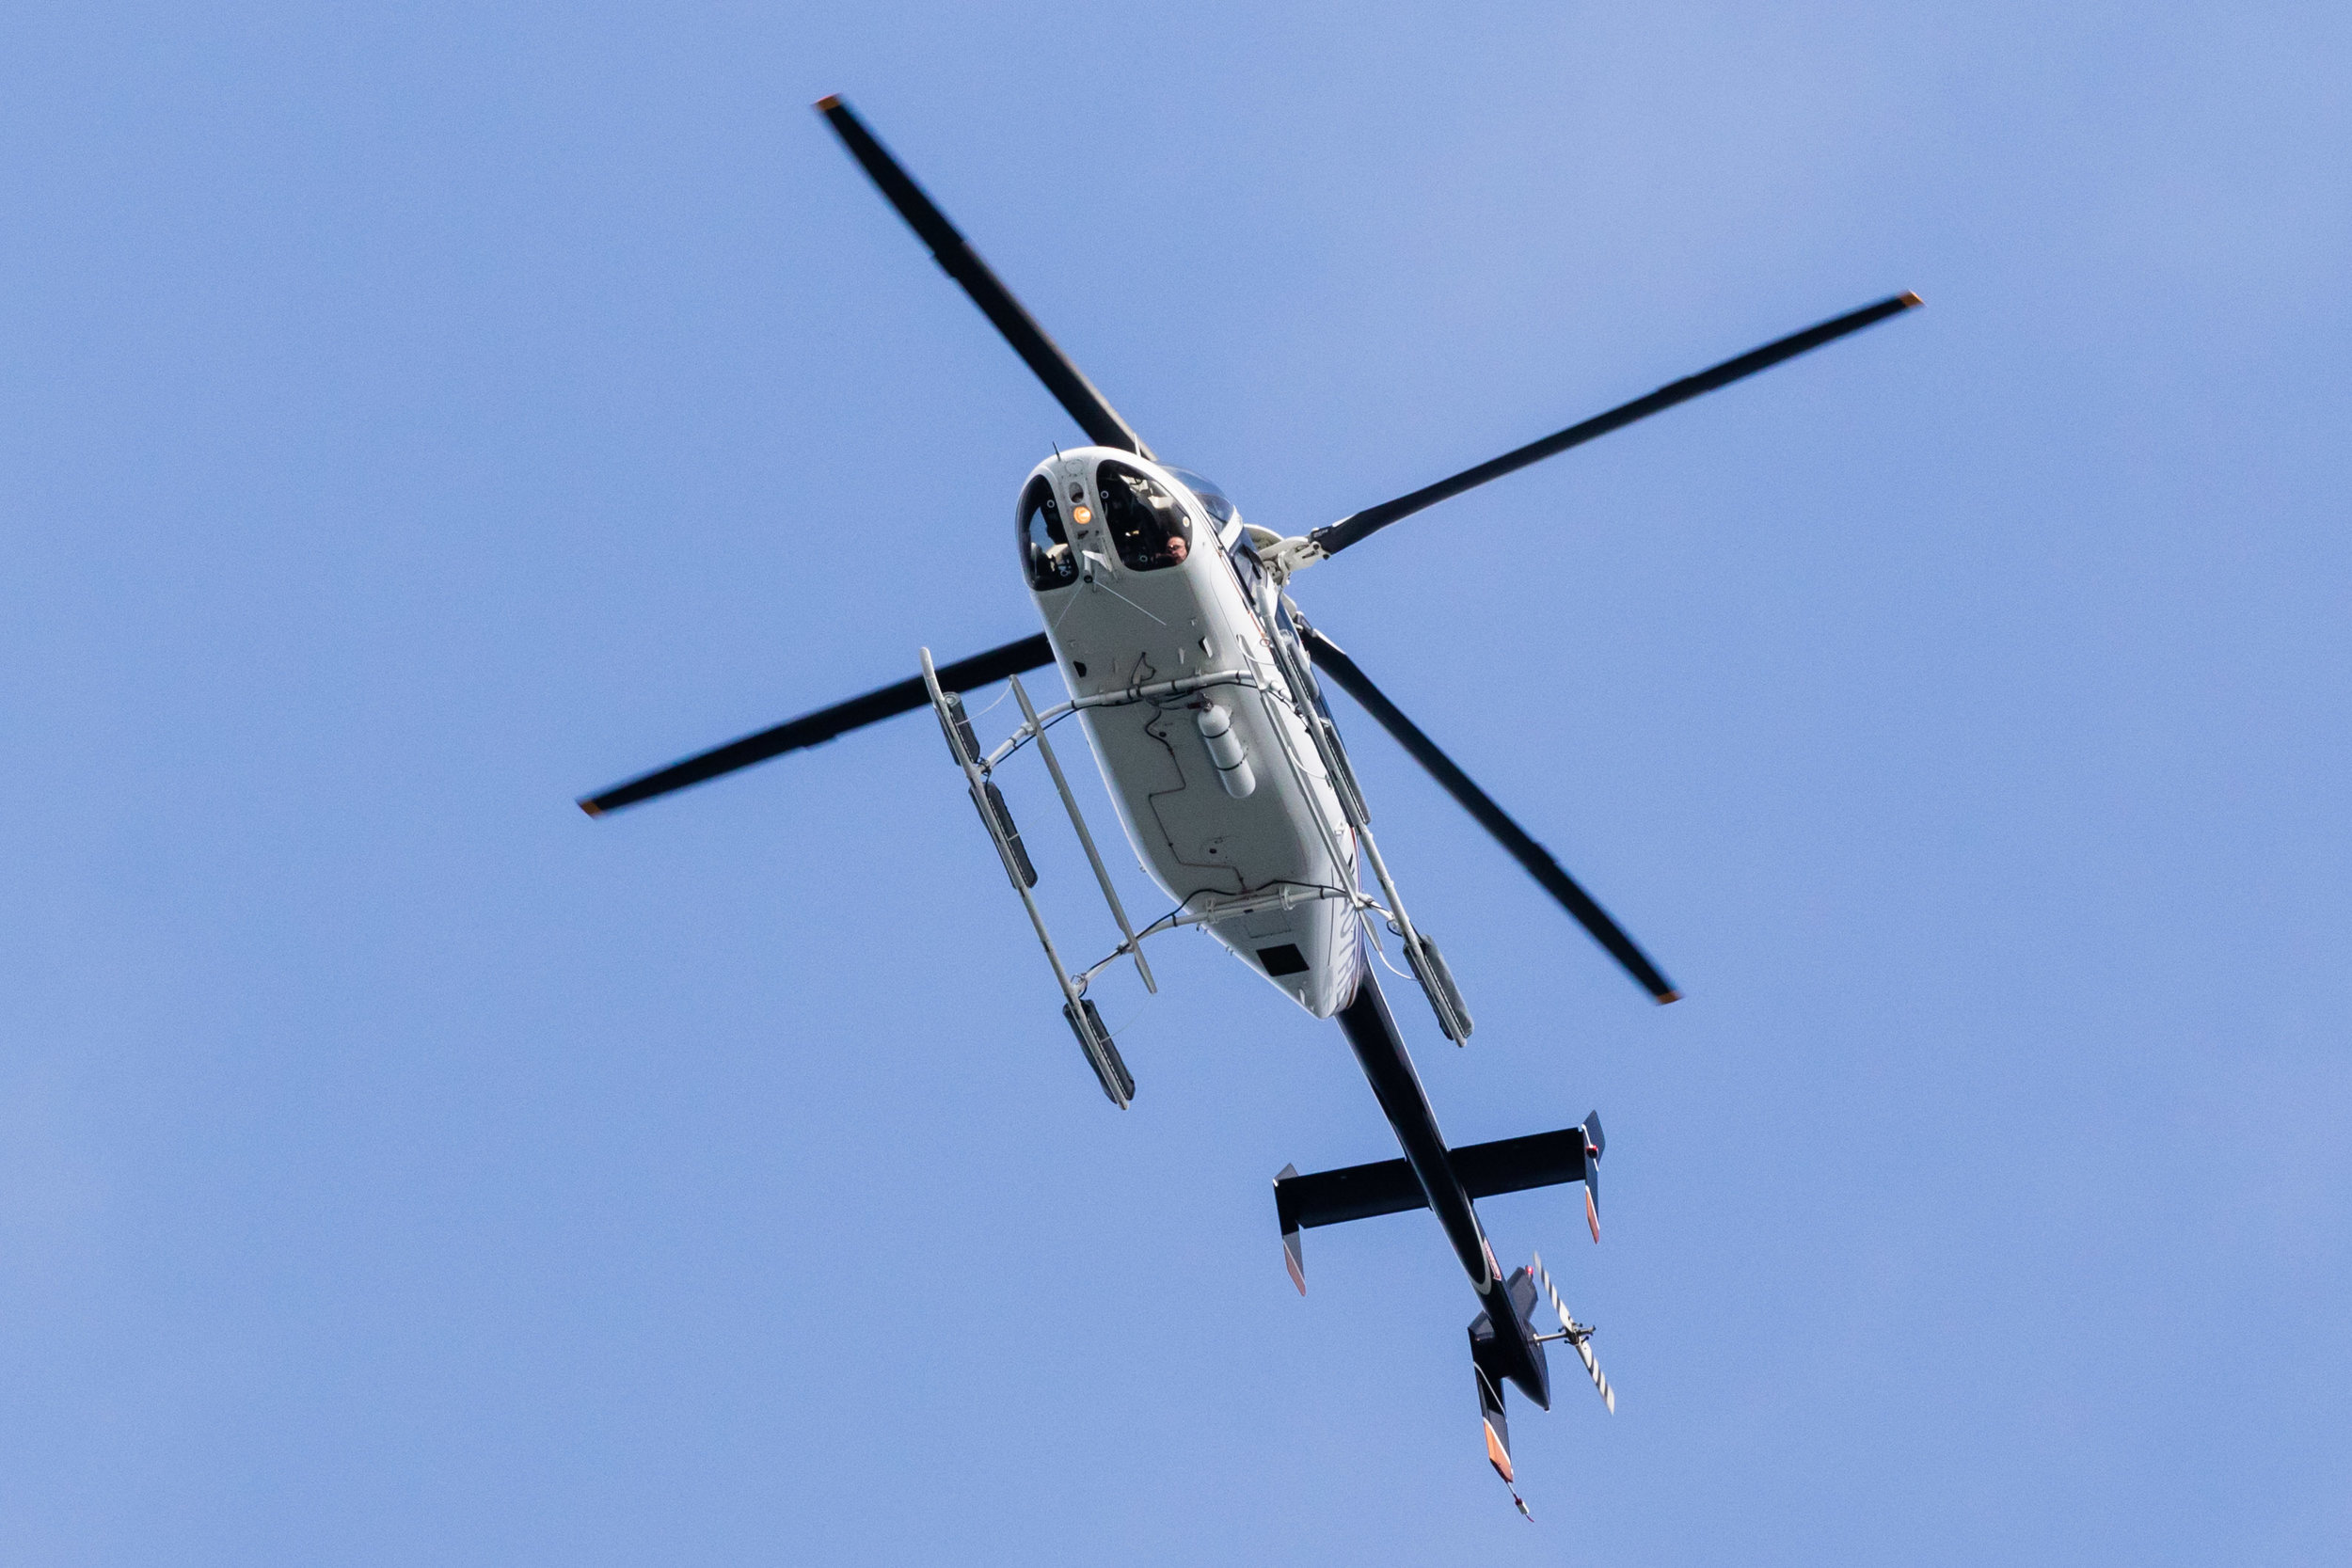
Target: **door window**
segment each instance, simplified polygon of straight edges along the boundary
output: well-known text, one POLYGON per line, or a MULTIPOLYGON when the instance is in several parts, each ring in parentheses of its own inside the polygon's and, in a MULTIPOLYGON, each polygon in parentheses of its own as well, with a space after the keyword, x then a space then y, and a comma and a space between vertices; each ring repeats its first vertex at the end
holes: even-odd
POLYGON ((1070 585, 1076 578, 1076 563, 1056 496, 1046 476, 1033 478, 1024 495, 1019 515, 1019 539, 1024 563, 1032 589, 1044 592, 1070 585))

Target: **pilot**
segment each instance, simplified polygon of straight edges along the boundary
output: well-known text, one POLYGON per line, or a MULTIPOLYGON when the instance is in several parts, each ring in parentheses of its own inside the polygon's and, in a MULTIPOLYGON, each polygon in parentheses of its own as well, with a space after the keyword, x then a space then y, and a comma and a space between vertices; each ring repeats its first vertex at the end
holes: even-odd
POLYGON ((1167 541, 1168 558, 1170 564, 1183 564, 1188 556, 1188 545, 1186 539, 1181 534, 1171 534, 1167 541))
POLYGON ((1040 590, 1065 585, 1075 576, 1071 546, 1058 541, 1043 546, 1033 538, 1027 546, 1032 587, 1040 590))

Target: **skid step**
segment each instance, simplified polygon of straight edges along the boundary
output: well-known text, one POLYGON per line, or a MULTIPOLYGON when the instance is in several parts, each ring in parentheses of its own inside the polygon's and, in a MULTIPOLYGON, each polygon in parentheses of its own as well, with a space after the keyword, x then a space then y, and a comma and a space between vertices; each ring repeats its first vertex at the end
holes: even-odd
POLYGON ((1107 1098, 1117 1106, 1125 1109, 1135 1094, 1135 1082, 1091 1000, 1082 999, 1076 1011, 1066 1003, 1062 1010, 1107 1098))

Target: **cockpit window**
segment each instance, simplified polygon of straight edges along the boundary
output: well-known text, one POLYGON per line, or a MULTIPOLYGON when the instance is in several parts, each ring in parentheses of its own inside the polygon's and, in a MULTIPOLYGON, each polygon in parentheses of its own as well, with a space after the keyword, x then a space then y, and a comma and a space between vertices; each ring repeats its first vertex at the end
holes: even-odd
POLYGON ((1024 495, 1020 510, 1019 539, 1024 563, 1032 589, 1044 591, 1067 586, 1076 579, 1076 563, 1051 483, 1043 474, 1032 479, 1024 495))
POLYGON ((1136 571, 1154 571, 1181 564, 1190 554, 1192 531, 1185 509, 1165 488, 1138 471, 1114 461, 1104 461, 1096 470, 1096 484, 1110 534, 1123 566, 1136 571))
POLYGON ((1171 467, 1168 471, 1188 488, 1220 529, 1233 518, 1237 512, 1216 483, 1195 471, 1171 467))

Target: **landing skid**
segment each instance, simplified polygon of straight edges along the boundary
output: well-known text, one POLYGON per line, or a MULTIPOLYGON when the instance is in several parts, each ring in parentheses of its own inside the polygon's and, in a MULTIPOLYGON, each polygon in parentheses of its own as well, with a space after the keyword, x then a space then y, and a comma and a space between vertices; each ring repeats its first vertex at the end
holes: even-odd
MULTIPOLYGON (((1139 930, 1134 928, 1045 732, 1054 722, 1076 711, 1164 700, 1219 686, 1258 687, 1255 676, 1242 673, 1184 677, 1078 699, 1038 711, 1016 674, 1009 681, 1024 720, 1012 736, 993 751, 982 752, 960 693, 943 689, 930 649, 921 650, 924 688, 977 813, 1039 940, 1063 997, 1062 1012, 1107 1099, 1123 1110, 1134 1099, 1135 1082, 1092 1002, 1085 995, 1092 980, 1122 958, 1132 959, 1147 990, 1156 994, 1156 982, 1142 950, 1144 940, 1168 931, 1349 895, 1331 890, 1285 887, 1260 895, 1224 897, 1196 895, 1169 914, 1139 930), (993 774, 1006 760, 1034 741, 1058 793, 1122 940, 1109 954, 1085 969, 1073 971, 1054 942, 1033 891, 1039 877, 993 774)), ((1351 898, 1361 909, 1387 913, 1359 893, 1351 898)))
POLYGON ((1307 625, 1295 607, 1281 591, 1275 572, 1259 577, 1254 611, 1267 632, 1277 663, 1353 833, 1388 902, 1387 924, 1399 940, 1413 976, 1429 1002, 1442 1034, 1458 1045, 1465 1045, 1473 1028, 1472 1019, 1435 942, 1414 927, 1370 829, 1370 816, 1335 727, 1324 706, 1306 653, 1291 628, 1307 625))
MULTIPOLYGON (((1063 1014, 1107 1098, 1121 1110, 1131 1102, 1136 1085, 1093 1004, 1084 997, 1082 984, 1073 980, 1050 935, 1033 892, 1038 877, 1000 792, 991 777, 993 760, 982 755, 960 694, 943 691, 929 648, 920 651, 925 688, 951 753, 964 776, 971 798, 1013 887, 1023 902, 1064 998, 1063 1014)), ((1128 923, 1057 765, 1053 769, 1122 930, 1128 923)), ((1041 744, 1044 736, 1024 694, 1021 704, 1041 744)), ((1152 984, 1138 951, 1136 957, 1148 985, 1152 984)))

